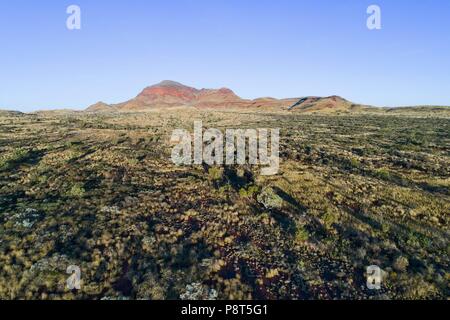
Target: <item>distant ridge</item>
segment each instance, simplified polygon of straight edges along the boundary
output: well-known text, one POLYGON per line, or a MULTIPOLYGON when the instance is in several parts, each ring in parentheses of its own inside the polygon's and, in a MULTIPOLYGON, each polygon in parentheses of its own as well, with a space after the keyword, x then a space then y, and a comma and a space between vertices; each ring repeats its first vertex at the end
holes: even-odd
POLYGON ((250 108, 286 110, 291 110, 296 109, 305 112, 323 111, 329 112, 350 110, 352 104, 345 99, 335 96, 325 98, 315 97, 309 97, 301 99, 297 98, 283 99, 277 99, 268 97, 251 100, 243 99, 238 96, 229 88, 211 89, 198 89, 184 85, 178 82, 169 80, 165 80, 157 84, 145 88, 134 98, 125 102, 113 105, 107 104, 103 102, 99 102, 89 107, 86 111, 91 112, 132 111, 136 111, 176 107, 211 108, 250 108))
POLYGON ((239 98, 232 90, 227 88, 213 89, 199 89, 185 85, 176 81, 164 80, 157 84, 146 87, 134 98, 119 104, 108 104, 104 102, 97 102, 89 107, 84 111, 97 113, 104 112, 116 112, 145 111, 179 107, 206 109, 212 108, 217 109, 249 108, 264 111, 287 111, 295 113, 347 113, 362 112, 385 113, 399 113, 411 111, 420 112, 449 113, 450 107, 425 107, 423 106, 413 107, 383 108, 353 103, 337 95, 325 97, 309 96, 298 98, 277 99, 270 97, 257 98, 252 100, 239 98))
POLYGON ((19 111, 10 110, 4 109, 0 109, 0 115, 3 116, 12 116, 23 115, 23 113, 19 111))
MULTIPOLYGON (((330 112, 344 112, 361 111, 363 108, 363 106, 355 104, 339 96, 335 96, 323 97, 304 97, 299 100, 294 104, 288 108, 289 111, 312 112, 321 112, 325 113, 330 112)), ((373 108, 368 106, 364 107, 373 108)))

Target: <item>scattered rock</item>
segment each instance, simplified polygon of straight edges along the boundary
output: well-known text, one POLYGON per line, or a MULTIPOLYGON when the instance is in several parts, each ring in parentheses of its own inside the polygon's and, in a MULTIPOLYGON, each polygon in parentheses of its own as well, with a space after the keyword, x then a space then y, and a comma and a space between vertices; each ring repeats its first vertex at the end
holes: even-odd
POLYGON ((284 205, 284 201, 276 192, 273 188, 269 187, 263 189, 261 193, 257 196, 257 201, 261 204, 267 209, 281 209, 284 205))
POLYGON ((193 283, 186 286, 186 292, 180 295, 181 300, 216 300, 218 296, 218 295, 217 291, 199 283, 193 283))
POLYGON ((56 254, 51 257, 42 259, 33 264, 30 269, 30 272, 35 273, 33 272, 52 271, 56 271, 65 272, 68 266, 72 265, 69 261, 67 256, 63 255, 56 254))
POLYGON ((100 299, 103 301, 126 301, 131 299, 128 297, 123 296, 113 297, 107 296, 100 299))
POLYGON ((103 213, 120 214, 120 209, 116 206, 105 206, 101 208, 101 212, 103 213))
POLYGON ((30 208, 26 208, 23 212, 13 215, 12 218, 15 223, 16 226, 23 227, 28 229, 34 227, 35 223, 43 219, 43 214, 34 209, 30 208))

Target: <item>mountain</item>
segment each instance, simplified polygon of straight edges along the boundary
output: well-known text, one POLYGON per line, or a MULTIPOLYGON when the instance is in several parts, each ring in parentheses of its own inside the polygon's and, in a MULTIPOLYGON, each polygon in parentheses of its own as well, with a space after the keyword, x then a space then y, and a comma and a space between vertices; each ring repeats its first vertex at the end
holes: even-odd
POLYGON ((294 104, 287 109, 291 111, 312 112, 320 112, 324 113, 331 112, 341 112, 356 111, 360 107, 354 104, 343 98, 338 96, 332 96, 328 97, 304 97, 299 100, 294 104))
POLYGON ((142 103, 143 106, 171 106, 188 105, 195 101, 198 93, 197 89, 183 85, 177 82, 171 81, 163 81, 160 83, 146 88, 134 99, 138 102, 142 103))
POLYGON ((178 82, 166 80, 152 86, 147 87, 138 95, 133 99, 121 104, 114 106, 119 110, 143 110, 151 108, 183 107, 183 106, 203 108, 224 106, 225 107, 235 106, 245 101, 239 97, 231 90, 227 88, 215 89, 198 89, 184 85, 178 82))
POLYGON ((86 111, 91 112, 126 111, 137 111, 166 108, 179 107, 208 108, 257 108, 263 110, 287 110, 297 112, 331 112, 352 111, 356 111, 356 105, 338 96, 324 97, 313 97, 282 99, 277 99, 268 97, 251 100, 243 99, 238 96, 231 90, 227 88, 215 89, 198 89, 173 81, 166 80, 157 84, 147 87, 143 90, 134 98, 125 102, 113 105, 99 102, 89 107, 86 111))
POLYGON ((85 110, 88 112, 105 112, 112 111, 113 107, 112 106, 107 104, 103 102, 97 102, 96 104, 92 105, 85 110))

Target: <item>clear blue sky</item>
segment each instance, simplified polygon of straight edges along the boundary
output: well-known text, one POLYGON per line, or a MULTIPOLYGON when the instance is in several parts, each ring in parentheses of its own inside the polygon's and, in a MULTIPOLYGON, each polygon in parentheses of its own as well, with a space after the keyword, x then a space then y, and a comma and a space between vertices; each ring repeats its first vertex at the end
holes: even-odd
POLYGON ((271 96, 279 98, 312 95, 340 95, 352 101, 382 106, 432 104, 450 105, 450 0, 269 0, 79 0, 65 1, 37 0, 0 1, 0 107, 25 111, 54 108, 83 108, 100 100, 110 103, 122 102, 137 95, 144 87, 166 79, 174 80, 200 88, 228 87, 244 98, 271 96), (82 30, 70 32, 66 27, 66 8, 72 4, 80 5, 82 12, 82 30), (382 10, 382 31, 369 31, 366 26, 366 8, 372 4, 378 4, 382 10))

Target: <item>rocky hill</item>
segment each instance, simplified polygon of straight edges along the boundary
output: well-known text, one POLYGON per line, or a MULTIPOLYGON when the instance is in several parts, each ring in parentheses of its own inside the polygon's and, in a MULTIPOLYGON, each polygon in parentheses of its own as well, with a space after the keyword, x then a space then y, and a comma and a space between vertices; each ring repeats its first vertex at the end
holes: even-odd
POLYGON ((352 109, 353 104, 342 98, 335 96, 324 98, 316 97, 277 99, 268 97, 251 100, 241 98, 228 88, 214 89, 198 89, 173 81, 166 80, 154 85, 147 87, 134 98, 125 102, 114 105, 99 102, 89 107, 86 111, 92 112, 125 111, 138 111, 165 108, 176 107, 213 108, 252 108, 301 111, 304 112, 311 112, 318 111, 323 112, 348 111, 352 109))

